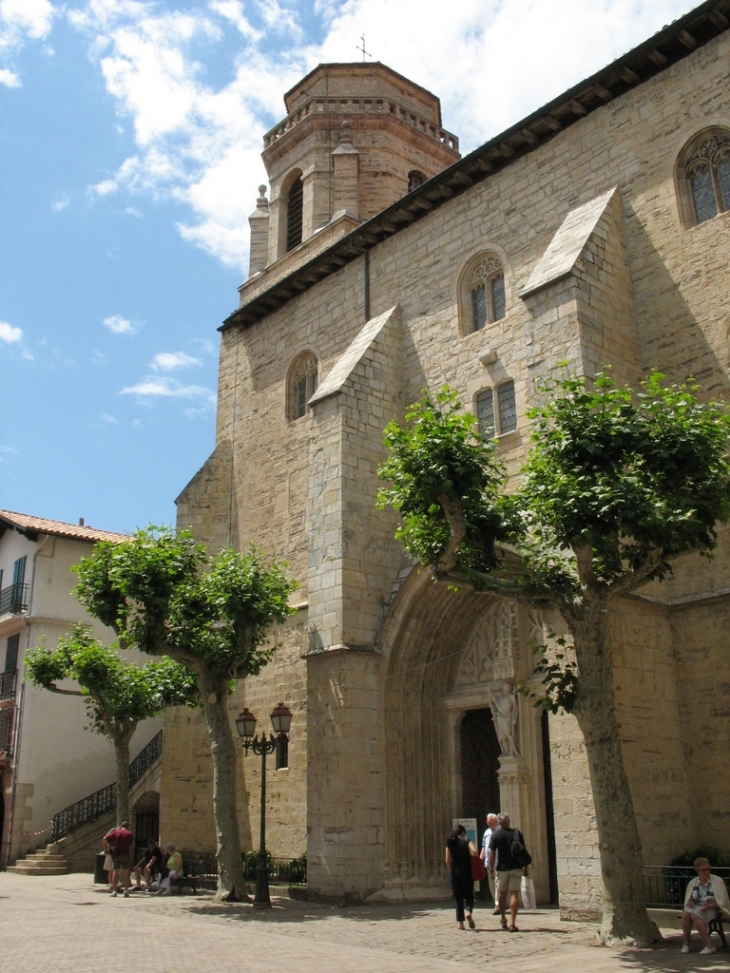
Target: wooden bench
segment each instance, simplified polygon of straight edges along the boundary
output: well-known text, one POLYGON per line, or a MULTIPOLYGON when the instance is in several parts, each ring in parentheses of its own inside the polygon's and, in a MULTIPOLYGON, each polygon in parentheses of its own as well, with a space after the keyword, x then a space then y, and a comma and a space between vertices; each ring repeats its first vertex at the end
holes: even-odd
POLYGON ((183 888, 188 888, 192 889, 193 894, 197 894, 198 884, 198 878, 203 867, 203 860, 195 858, 183 858, 183 875, 177 877, 171 881, 170 893, 174 887, 178 889, 178 894, 182 893, 183 888))

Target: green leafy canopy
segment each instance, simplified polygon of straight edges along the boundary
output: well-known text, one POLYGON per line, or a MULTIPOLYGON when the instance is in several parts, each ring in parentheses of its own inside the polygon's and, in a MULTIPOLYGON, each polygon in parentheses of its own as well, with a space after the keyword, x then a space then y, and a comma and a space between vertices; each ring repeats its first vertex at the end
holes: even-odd
POLYGON ((156 715, 169 706, 194 705, 196 700, 195 675, 190 669, 166 658, 140 666, 122 661, 115 646, 107 646, 96 638, 87 626, 79 624, 73 627, 68 635, 59 639, 57 649, 51 650, 44 643, 26 656, 26 676, 34 685, 54 691, 82 695, 85 699, 91 726, 99 732, 110 735, 110 731, 132 725, 156 715), (65 680, 73 680, 80 690, 61 690, 56 684, 65 680))
POLYGON ((477 570, 490 570, 497 566, 494 543, 507 538, 510 528, 508 510, 500 492, 505 480, 505 471, 495 457, 495 444, 478 432, 474 415, 463 412, 456 392, 445 387, 433 398, 427 395, 407 411, 405 428, 393 421, 386 427, 384 441, 390 455, 378 472, 379 478, 392 482, 392 488, 379 490, 378 507, 392 506, 401 513, 402 522, 396 534, 408 551, 425 564, 436 564, 448 545, 450 530, 444 507, 450 503, 458 505, 466 522, 466 531, 460 547, 461 562, 477 570))
POLYGON ((152 527, 137 531, 126 543, 97 543, 93 554, 76 568, 79 582, 75 593, 92 615, 114 628, 123 646, 132 645, 149 654, 166 654, 196 669, 231 678, 257 673, 269 658, 272 651, 264 646, 270 624, 283 621, 292 611, 287 599, 297 586, 284 564, 272 563, 253 546, 242 553, 229 548, 210 558, 189 532, 152 527))

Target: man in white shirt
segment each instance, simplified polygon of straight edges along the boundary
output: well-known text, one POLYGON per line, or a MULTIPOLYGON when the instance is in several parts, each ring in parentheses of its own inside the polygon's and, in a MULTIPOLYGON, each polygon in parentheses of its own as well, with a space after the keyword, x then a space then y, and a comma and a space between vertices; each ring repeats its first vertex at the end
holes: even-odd
MULTIPOLYGON (((480 857, 484 862, 485 868, 488 868, 489 856, 489 844, 491 836, 498 826, 498 819, 496 813, 488 813, 486 817, 486 829, 484 833, 480 857)), ((500 914, 497 904, 494 875, 488 875, 489 886, 494 902, 494 914, 500 914)))

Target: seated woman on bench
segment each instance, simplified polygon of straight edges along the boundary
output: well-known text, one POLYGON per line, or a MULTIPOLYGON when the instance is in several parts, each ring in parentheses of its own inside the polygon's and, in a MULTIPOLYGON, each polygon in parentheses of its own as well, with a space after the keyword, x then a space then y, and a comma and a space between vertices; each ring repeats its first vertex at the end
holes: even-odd
POLYGON ((166 876, 160 879, 158 886, 157 894, 161 894, 165 895, 170 894, 172 882, 177 878, 183 876, 183 863, 181 854, 175 850, 175 843, 169 842, 164 847, 165 852, 167 859, 165 863, 167 872, 166 876))
POLYGON ((730 902, 725 884, 721 878, 711 874, 711 867, 707 858, 696 858, 693 865, 699 876, 690 882, 686 892, 684 909, 682 915, 683 953, 689 953, 692 927, 696 928, 704 945, 699 955, 709 955, 716 951, 711 941, 708 928, 710 923, 721 915, 725 918, 730 918, 730 902))

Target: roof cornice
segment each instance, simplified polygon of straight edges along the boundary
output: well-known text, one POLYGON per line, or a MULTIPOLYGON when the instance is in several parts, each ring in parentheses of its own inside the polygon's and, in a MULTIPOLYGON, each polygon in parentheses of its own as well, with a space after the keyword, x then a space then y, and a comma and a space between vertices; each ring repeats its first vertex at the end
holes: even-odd
POLYGON ((528 154, 586 116, 649 80, 727 31, 730 26, 730 0, 709 0, 670 24, 638 46, 459 160, 296 269, 232 313, 218 330, 225 330, 234 325, 246 326, 254 323, 391 236, 421 219, 430 212, 528 154))

